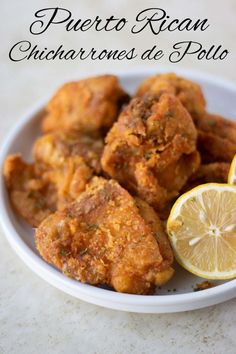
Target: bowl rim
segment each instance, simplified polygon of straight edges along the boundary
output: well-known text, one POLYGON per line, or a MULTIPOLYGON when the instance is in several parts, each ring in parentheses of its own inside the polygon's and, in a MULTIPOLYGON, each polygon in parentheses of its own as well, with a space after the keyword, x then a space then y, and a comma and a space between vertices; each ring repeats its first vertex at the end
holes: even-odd
MULTIPOLYGON (((227 299, 235 297, 236 291, 236 279, 233 279, 224 284, 220 284, 215 287, 203 291, 180 294, 158 295, 137 295, 120 293, 100 288, 71 279, 67 277, 47 263, 27 246, 15 229, 7 211, 7 198, 3 173, 3 164, 13 141, 26 124, 32 120, 35 116, 44 106, 48 99, 48 96, 41 100, 25 112, 4 140, 0 152, 0 164, 1 168, 0 183, 0 221, 6 238, 12 247, 18 255, 33 271, 53 285, 68 293, 81 294, 85 297, 91 297, 105 301, 128 305, 151 307, 156 306, 168 306, 189 305, 193 303, 201 303, 210 298, 214 297, 218 298, 224 294, 228 294, 227 299)), ((194 80, 198 78, 226 88, 232 90, 236 93, 236 85, 227 80, 216 78, 211 75, 192 70, 179 69, 175 68, 175 72, 179 75, 183 75, 194 80)), ((171 71, 169 67, 162 67, 160 68, 145 68, 126 71, 117 71, 113 74, 118 76, 120 80, 135 76, 140 75, 149 75, 171 71)))

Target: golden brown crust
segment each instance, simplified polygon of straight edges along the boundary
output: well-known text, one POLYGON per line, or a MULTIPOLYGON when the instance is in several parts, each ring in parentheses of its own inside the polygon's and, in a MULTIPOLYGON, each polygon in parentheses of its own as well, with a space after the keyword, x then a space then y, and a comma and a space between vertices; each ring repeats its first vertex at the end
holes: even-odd
POLYGON ((221 116, 207 113, 200 117, 195 122, 198 132, 198 149, 201 154, 202 160, 204 163, 219 162, 231 162, 231 161, 236 153, 236 123, 221 116))
POLYGON ((135 197, 135 202, 140 214, 148 225, 149 225, 155 236, 159 246, 160 252, 163 258, 162 265, 163 271, 167 269, 173 262, 174 261, 173 254, 169 241, 162 222, 157 214, 151 206, 144 201, 139 198, 135 197))
POLYGON ((103 131, 107 131, 116 119, 122 104, 128 100, 128 96, 120 86, 117 77, 112 75, 105 75, 68 83, 67 83, 59 89, 47 105, 47 113, 42 125, 43 132, 46 133, 57 131, 78 131, 86 133, 94 133, 103 131))
POLYGON ((75 134, 67 134, 60 132, 45 135, 38 139, 34 145, 33 154, 35 160, 38 173, 42 175, 42 178, 55 186, 58 196, 58 201, 57 205, 58 209, 62 209, 67 203, 76 199, 81 192, 85 190, 86 185, 93 176, 93 175, 102 173, 101 172, 100 158, 103 150, 103 140, 100 138, 93 138, 87 135, 75 134))
MULTIPOLYGON (((40 226, 36 233, 36 242, 38 250, 45 260, 59 268, 68 276, 90 284, 106 284, 121 292, 144 294, 151 293, 158 282, 158 274, 163 272, 163 276, 169 272, 169 277, 174 273, 170 268, 173 258, 170 248, 165 254, 165 260, 161 255, 157 240, 154 235, 154 231, 142 216, 133 199, 118 183, 112 180, 108 181, 102 178, 94 177, 86 189, 75 202, 62 211, 50 216, 40 226)), ((161 230, 160 242, 162 249, 169 246, 161 230)))
POLYGON ((101 169, 100 158, 102 154, 103 150, 103 139, 98 137, 94 138, 88 135, 82 134, 70 134, 62 132, 53 133, 44 135, 37 139, 33 147, 33 156, 35 161, 43 168, 55 168, 60 167, 70 158, 74 158, 80 156, 88 166, 92 169, 97 173, 101 173, 101 169))
POLYGON ((168 74, 163 74, 149 77, 141 83, 137 90, 136 95, 142 97, 148 93, 156 95, 160 95, 163 93, 169 93, 174 95, 180 100, 183 105, 188 111, 194 120, 195 119, 204 114, 205 110, 206 103, 201 88, 198 84, 184 78, 180 77, 173 73, 168 74))
POLYGON ((25 163, 19 154, 7 156, 4 166, 4 175, 11 202, 15 209, 28 223, 34 227, 36 227, 49 215, 56 210, 56 193, 52 185, 47 184, 36 174, 34 165, 25 163))
POLYGON ((105 172, 118 181, 129 190, 145 200, 155 208, 159 210, 163 209, 168 202, 175 197, 191 175, 197 170, 200 162, 199 155, 196 149, 196 145, 197 133, 191 118, 180 102, 175 96, 168 94, 163 94, 158 99, 154 96, 147 96, 144 98, 134 98, 127 107, 120 115, 118 120, 113 126, 106 138, 106 144, 102 158, 102 166, 105 172))
POLYGON ((206 164, 200 165, 200 166, 196 173, 192 176, 188 182, 184 187, 181 192, 185 192, 201 184, 208 183, 227 183, 228 175, 230 167, 229 163, 220 162, 216 162, 214 163, 206 164))
POLYGON ((75 200, 86 187, 86 185, 93 175, 101 172, 100 158, 103 150, 103 141, 99 138, 95 139, 84 135, 70 135, 62 133, 55 133, 42 136, 36 142, 34 146, 33 153, 35 162, 32 164, 26 164, 19 155, 11 155, 5 160, 4 173, 6 182, 12 203, 20 215, 29 223, 36 228, 49 214, 57 209, 62 209, 69 202, 75 200))

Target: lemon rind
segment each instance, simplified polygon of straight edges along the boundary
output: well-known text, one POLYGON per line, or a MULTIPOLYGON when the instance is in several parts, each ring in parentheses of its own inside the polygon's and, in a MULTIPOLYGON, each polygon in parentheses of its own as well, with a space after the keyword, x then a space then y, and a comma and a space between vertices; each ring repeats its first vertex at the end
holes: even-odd
POLYGON ((233 185, 235 185, 236 179, 236 155, 235 155, 231 163, 229 172, 228 177, 228 184, 233 185))

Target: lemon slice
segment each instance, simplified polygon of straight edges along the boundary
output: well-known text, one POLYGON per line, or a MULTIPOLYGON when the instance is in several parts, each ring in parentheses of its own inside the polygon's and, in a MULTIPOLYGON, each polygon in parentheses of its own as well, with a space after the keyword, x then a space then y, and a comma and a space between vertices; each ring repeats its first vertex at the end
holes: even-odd
POLYGON ((236 155, 235 155, 232 161, 229 172, 228 179, 228 183, 231 184, 236 185, 236 155))
POLYGON ((177 261, 186 269, 192 273, 204 278, 211 279, 228 279, 236 277, 236 186, 232 186, 225 184, 210 183, 201 185, 182 195, 174 204, 167 222, 167 230, 177 261))

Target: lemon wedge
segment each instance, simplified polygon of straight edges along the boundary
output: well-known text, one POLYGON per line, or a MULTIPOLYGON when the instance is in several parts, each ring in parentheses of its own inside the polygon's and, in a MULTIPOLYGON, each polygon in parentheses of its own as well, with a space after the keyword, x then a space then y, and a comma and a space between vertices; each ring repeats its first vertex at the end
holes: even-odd
POLYGON ((236 185, 236 155, 235 155, 232 161, 229 172, 228 178, 228 182, 229 184, 236 185))
POLYGON ((209 183, 201 185, 182 195, 174 204, 167 222, 167 230, 177 261, 186 269, 190 272, 201 277, 209 279, 228 279, 236 277, 236 186, 224 184, 209 183))

